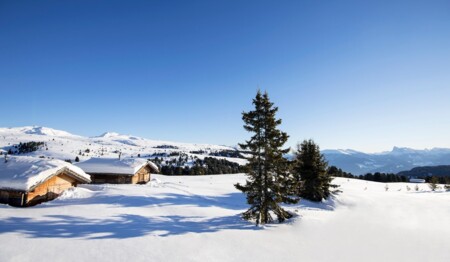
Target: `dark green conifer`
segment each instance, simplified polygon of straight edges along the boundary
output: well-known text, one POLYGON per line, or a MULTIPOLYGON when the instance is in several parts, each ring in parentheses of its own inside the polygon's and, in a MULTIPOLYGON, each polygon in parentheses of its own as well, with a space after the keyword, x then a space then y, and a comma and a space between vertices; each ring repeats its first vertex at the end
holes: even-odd
POLYGON ((293 171, 294 178, 298 186, 298 195, 302 198, 317 202, 327 198, 330 194, 331 180, 332 180, 331 176, 327 173, 327 167, 328 165, 320 151, 319 146, 315 144, 313 140, 305 140, 297 146, 297 149, 293 171))
POLYGON ((436 190, 438 187, 438 182, 439 182, 437 177, 436 176, 432 176, 430 179, 429 184, 429 186, 432 191, 436 191, 436 190))
POLYGON ((245 185, 237 184, 234 186, 245 194, 250 208, 242 215, 246 220, 255 219, 257 225, 273 222, 272 213, 276 215, 279 223, 293 216, 283 209, 279 204, 283 202, 286 203, 296 203, 299 199, 291 196, 289 169, 288 161, 283 157, 290 149, 282 149, 288 138, 287 134, 276 127, 281 124, 281 119, 276 119, 276 113, 279 109, 270 101, 267 93, 262 94, 259 90, 256 96, 253 100, 254 110, 243 113, 244 129, 254 135, 247 141, 240 145, 242 149, 247 150, 252 153, 247 166, 248 177, 245 185))

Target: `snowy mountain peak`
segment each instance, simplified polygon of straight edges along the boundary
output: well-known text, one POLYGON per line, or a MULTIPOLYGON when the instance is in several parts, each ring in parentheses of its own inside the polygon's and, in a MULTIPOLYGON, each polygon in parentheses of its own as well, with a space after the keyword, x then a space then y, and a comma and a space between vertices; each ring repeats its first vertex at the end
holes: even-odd
POLYGON ((24 126, 26 127, 6 128, 0 128, 0 131, 13 134, 15 133, 17 134, 38 135, 44 136, 61 137, 70 137, 74 136, 74 135, 65 131, 39 126, 24 126))
POLYGON ((412 148, 402 147, 397 147, 395 145, 390 153, 399 154, 412 153, 414 153, 418 150, 410 149, 412 148))
POLYGON ((114 140, 143 140, 143 138, 127 135, 120 134, 115 132, 106 132, 101 135, 94 138, 100 138, 114 140))
POLYGON ((121 134, 114 132, 106 132, 104 133, 99 136, 96 137, 103 138, 110 138, 122 136, 121 134))

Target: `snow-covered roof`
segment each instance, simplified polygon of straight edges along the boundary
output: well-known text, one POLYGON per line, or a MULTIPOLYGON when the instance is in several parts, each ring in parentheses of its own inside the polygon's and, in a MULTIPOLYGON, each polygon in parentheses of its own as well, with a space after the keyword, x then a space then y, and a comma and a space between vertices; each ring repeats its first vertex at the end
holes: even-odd
POLYGON ((114 174, 129 175, 133 175, 140 170, 143 166, 148 165, 154 170, 158 170, 158 167, 153 163, 145 159, 137 158, 125 158, 121 159, 115 158, 92 158, 84 162, 76 163, 76 165, 82 169, 87 173, 94 174, 114 174))
POLYGON ((425 179, 411 178, 409 181, 409 182, 414 183, 424 183, 427 181, 425 179))
POLYGON ((26 191, 30 190, 39 184, 62 171, 68 171, 69 174, 81 181, 88 183, 91 181, 90 176, 81 169, 65 161, 53 159, 52 160, 34 157, 16 156, 8 156, 7 162, 2 158, 0 162, 0 188, 5 189, 21 190, 26 191))

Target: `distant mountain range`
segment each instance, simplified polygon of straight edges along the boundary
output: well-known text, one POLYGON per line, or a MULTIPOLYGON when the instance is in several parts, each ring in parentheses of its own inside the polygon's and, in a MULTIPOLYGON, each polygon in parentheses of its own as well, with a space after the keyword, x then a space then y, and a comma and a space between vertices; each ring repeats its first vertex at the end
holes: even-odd
MULTIPOLYGON (((89 137, 78 136, 67 132, 46 127, 33 126, 6 128, 0 128, 0 151, 7 151, 21 143, 33 141, 45 143, 45 147, 25 155, 41 156, 62 159, 74 159, 78 156, 82 161, 93 157, 117 157, 119 152, 124 156, 140 156, 145 157, 157 154, 171 155, 175 158, 176 153, 182 153, 203 158, 207 156, 217 157, 217 152, 235 151, 234 147, 204 144, 196 144, 151 140, 134 136, 120 134, 112 132, 107 132, 99 136, 89 137)), ((353 150, 323 150, 322 152, 329 163, 355 175, 364 174, 370 172, 383 172, 396 173, 409 170, 415 167, 427 166, 450 165, 450 149, 440 148, 435 148, 428 150, 416 150, 408 148, 393 147, 393 151, 373 154, 364 153, 353 150)), ((241 164, 245 164, 247 160, 237 157, 226 157, 227 160, 241 164)))
POLYGON ((336 166, 347 172, 350 172, 355 175, 378 172, 393 173, 409 170, 416 167, 427 166, 450 165, 450 149, 444 148, 437 148, 421 150, 417 150, 409 148, 394 147, 392 151, 387 152, 370 154, 356 151, 354 150, 323 150, 322 152, 330 165, 336 166))

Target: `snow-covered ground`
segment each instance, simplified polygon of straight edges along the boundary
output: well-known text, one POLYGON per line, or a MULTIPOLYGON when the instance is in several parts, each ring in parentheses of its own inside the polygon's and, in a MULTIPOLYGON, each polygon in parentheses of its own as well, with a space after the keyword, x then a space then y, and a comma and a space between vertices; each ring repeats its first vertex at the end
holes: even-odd
POLYGON ((341 185, 342 192, 324 203, 316 204, 305 201, 287 208, 299 215, 287 223, 256 227, 251 223, 241 220, 239 214, 247 208, 244 196, 233 187, 233 183, 245 181, 245 175, 233 175, 186 177, 170 177, 153 175, 153 180, 148 185, 84 185, 67 192, 57 200, 29 208, 14 208, 0 204, 0 261, 29 261, 33 260, 66 261, 450 261, 450 192, 431 192, 426 184, 419 184, 420 190, 415 192, 415 184, 403 183, 391 183, 387 192, 384 184, 336 177, 334 183, 341 185))

